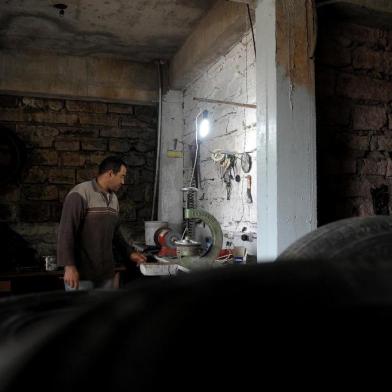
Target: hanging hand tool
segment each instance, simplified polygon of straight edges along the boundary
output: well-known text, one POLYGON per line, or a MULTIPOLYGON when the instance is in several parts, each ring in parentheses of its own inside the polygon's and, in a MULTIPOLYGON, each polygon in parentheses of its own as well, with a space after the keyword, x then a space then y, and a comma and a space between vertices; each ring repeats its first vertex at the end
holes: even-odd
POLYGON ((247 182, 247 203, 253 203, 253 201, 251 191, 251 186, 252 180, 251 175, 247 175, 249 176, 246 176, 247 182))

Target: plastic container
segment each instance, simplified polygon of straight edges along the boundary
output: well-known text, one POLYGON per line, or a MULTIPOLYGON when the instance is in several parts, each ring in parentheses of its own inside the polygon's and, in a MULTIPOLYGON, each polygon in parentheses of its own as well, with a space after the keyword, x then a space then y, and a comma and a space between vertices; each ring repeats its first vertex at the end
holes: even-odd
POLYGON ((158 245, 155 242, 154 236, 156 231, 161 228, 167 228, 168 226, 168 222, 162 221, 145 221, 145 244, 148 246, 154 246, 158 245))

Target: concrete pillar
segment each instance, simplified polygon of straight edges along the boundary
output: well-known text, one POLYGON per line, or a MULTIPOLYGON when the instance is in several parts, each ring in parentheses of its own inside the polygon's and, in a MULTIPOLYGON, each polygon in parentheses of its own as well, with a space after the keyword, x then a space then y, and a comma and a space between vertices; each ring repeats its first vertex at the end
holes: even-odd
POLYGON ((183 194, 181 190, 183 186, 183 160, 181 152, 183 156, 183 143, 182 145, 184 123, 183 118, 183 95, 182 91, 170 90, 163 96, 162 113, 161 155, 160 160, 159 201, 158 206, 158 219, 169 222, 171 228, 175 229, 180 232, 183 219, 183 194), (177 139, 177 144, 175 147, 175 139, 177 139))
POLYGON ((258 206, 258 236, 257 253, 259 262, 273 260, 288 246, 300 237, 317 227, 316 205, 316 137, 314 75, 314 12, 312 0, 294 0, 290 1, 270 0, 258 0, 256 11, 256 40, 257 50, 256 73, 257 92, 258 150, 257 168, 258 178, 257 200, 258 206))

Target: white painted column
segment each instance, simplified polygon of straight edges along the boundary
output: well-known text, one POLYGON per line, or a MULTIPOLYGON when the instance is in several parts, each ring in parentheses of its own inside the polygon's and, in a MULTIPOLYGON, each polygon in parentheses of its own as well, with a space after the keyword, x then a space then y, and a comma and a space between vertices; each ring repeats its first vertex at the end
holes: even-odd
POLYGON ((162 123, 161 146, 160 168, 159 189, 158 214, 158 219, 169 222, 171 228, 175 229, 180 232, 183 219, 183 193, 181 189, 183 186, 183 158, 168 157, 168 151, 174 149, 174 140, 178 139, 177 148, 178 151, 183 152, 183 143, 182 145, 184 123, 183 118, 183 95, 182 91, 170 90, 163 96, 162 111, 162 123))
POLYGON ((258 242, 257 246, 258 262, 274 260, 283 250, 297 239, 317 227, 316 202, 316 135, 313 49, 314 45, 313 20, 313 8, 311 0, 282 1, 278 0, 258 0, 256 11, 256 43, 257 47, 256 80, 258 135, 258 157, 257 161, 258 185, 257 192, 258 214, 258 242))

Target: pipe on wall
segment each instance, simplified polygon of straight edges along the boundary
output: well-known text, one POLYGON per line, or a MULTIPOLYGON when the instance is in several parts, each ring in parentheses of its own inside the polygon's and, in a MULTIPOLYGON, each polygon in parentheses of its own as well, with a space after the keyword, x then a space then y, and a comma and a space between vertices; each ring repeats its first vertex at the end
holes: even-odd
POLYGON ((161 61, 157 61, 158 77, 159 84, 158 97, 159 104, 158 107, 158 120, 157 139, 157 143, 156 162, 154 184, 153 197, 153 201, 151 217, 152 221, 156 219, 157 204, 158 184, 159 177, 160 159, 161 142, 162 120, 162 74, 161 61))

